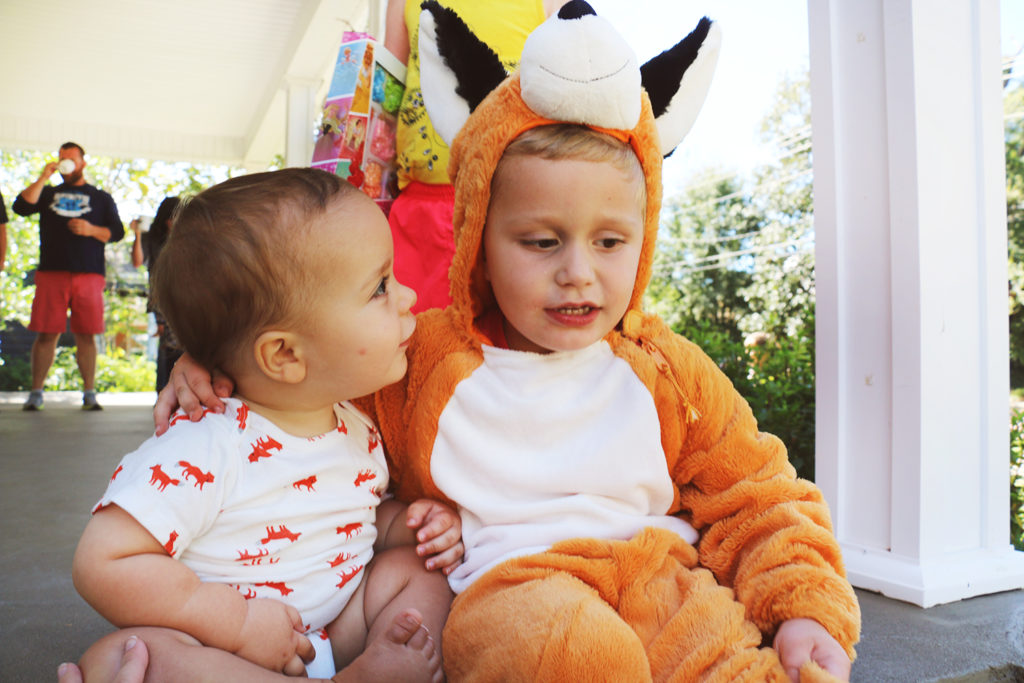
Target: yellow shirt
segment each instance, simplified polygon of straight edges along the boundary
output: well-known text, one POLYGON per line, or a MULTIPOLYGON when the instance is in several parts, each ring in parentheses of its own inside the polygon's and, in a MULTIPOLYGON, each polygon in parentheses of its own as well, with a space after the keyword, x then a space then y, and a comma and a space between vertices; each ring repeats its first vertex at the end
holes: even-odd
MULTIPOLYGON (((418 26, 422 0, 407 0, 405 6, 405 19, 410 45, 405 91, 399 111, 396 139, 399 187, 404 188, 412 180, 432 184, 450 184, 447 172, 449 148, 435 131, 423 106, 418 60, 418 26)), ((441 0, 441 4, 455 11, 473 32, 478 37, 497 53, 507 71, 516 69, 526 38, 546 17, 542 0, 441 0)))

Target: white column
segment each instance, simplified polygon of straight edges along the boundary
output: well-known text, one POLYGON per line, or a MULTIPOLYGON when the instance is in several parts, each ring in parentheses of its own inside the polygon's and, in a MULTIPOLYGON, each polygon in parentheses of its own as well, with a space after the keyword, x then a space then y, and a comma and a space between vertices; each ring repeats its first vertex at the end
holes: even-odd
POLYGON ((809 11, 817 274, 817 478, 831 506, 851 581, 857 586, 925 606, 1024 586, 1024 553, 1015 553, 1009 543, 1007 254, 998 0, 808 0, 809 11))
POLYGON ((287 79, 286 84, 286 127, 285 150, 285 165, 289 167, 310 166, 314 143, 314 124, 318 113, 315 106, 316 91, 320 82, 307 79, 287 79))

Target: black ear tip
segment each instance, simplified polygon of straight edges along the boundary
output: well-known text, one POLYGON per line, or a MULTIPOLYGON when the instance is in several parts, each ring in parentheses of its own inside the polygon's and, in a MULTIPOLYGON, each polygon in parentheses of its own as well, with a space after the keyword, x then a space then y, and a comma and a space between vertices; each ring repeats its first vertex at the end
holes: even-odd
POLYGON ((577 19, 587 15, 596 15, 596 13, 590 5, 583 0, 573 0, 563 5, 558 12, 558 18, 567 20, 570 19, 577 19))
POLYGON ((700 37, 701 41, 707 36, 713 22, 708 16, 704 16, 699 22, 693 33, 700 37))

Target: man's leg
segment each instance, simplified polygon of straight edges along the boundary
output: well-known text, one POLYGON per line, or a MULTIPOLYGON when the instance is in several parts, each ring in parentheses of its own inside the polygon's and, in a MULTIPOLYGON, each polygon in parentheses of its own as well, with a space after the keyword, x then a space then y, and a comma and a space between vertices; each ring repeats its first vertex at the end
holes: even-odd
POLYGON ((38 332, 31 349, 31 365, 32 385, 30 393, 23 406, 23 410, 30 411, 36 411, 43 408, 43 387, 47 375, 54 361, 59 334, 38 332))
POLYGON ((104 311, 103 290, 105 283, 103 276, 95 273, 72 273, 71 318, 70 325, 76 341, 76 357, 83 383, 83 410, 102 410, 95 397, 95 379, 97 352, 95 335, 103 333, 104 327, 104 311))
POLYGON ((76 334, 74 336, 76 344, 76 357, 83 384, 83 390, 86 392, 94 391, 97 356, 97 348, 95 336, 91 334, 76 334))
POLYGON ((59 334, 39 332, 33 343, 31 351, 32 390, 41 392, 49 371, 54 361, 59 334))

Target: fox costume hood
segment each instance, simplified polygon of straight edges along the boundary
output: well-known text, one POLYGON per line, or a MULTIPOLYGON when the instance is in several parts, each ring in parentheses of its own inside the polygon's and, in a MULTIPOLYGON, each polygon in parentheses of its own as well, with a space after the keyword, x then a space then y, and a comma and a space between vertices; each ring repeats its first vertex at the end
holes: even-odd
MULTIPOLYGON (((421 88, 436 130, 451 143, 450 174, 454 181, 456 254, 450 271, 452 306, 420 314, 408 351, 409 369, 404 379, 360 403, 377 420, 387 449, 396 496, 406 501, 428 496, 456 504, 462 516, 466 558, 450 579, 458 595, 443 636, 448 680, 592 680, 595 671, 614 671, 616 680, 694 680, 714 670, 721 680, 786 680, 775 651, 759 646, 786 620, 803 617, 819 621, 853 659, 861 618, 821 494, 814 484, 797 478, 777 437, 759 432, 750 408, 711 359, 655 316, 642 313, 642 296, 649 280, 661 204, 661 161, 690 129, 708 90, 719 47, 719 27, 705 17, 684 40, 642 66, 616 31, 581 0, 574 0, 530 34, 517 72, 508 76, 495 56, 449 9, 427 0, 420 23, 421 88), (478 322, 498 307, 482 267, 482 241, 494 171, 508 143, 530 128, 555 123, 578 123, 628 142, 640 161, 646 184, 644 240, 629 309, 620 324, 601 341, 584 351, 534 354, 497 348, 478 322), (571 597, 585 584, 586 598, 571 597)), ((811 661, 800 670, 805 680, 831 680, 811 661)))

